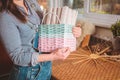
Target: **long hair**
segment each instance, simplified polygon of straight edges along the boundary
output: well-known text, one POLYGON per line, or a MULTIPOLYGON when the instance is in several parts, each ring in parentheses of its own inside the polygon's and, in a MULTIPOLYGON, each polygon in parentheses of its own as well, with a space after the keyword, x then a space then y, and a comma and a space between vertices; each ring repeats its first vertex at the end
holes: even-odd
POLYGON ((20 12, 16 5, 16 4, 13 3, 13 0, 0 0, 1 5, 0 6, 1 12, 4 11, 10 12, 19 20, 24 23, 28 22, 27 21, 26 17, 20 12))

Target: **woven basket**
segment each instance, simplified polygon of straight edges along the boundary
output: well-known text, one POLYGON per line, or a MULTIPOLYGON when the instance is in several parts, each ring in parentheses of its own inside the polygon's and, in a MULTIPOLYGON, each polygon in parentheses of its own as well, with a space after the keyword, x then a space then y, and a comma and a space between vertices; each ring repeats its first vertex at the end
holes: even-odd
POLYGON ((112 61, 108 59, 98 58, 94 58, 92 55, 88 54, 84 54, 84 51, 81 49, 78 50, 74 52, 63 62, 53 62, 52 75, 58 79, 55 80, 120 80, 120 62, 112 61))
POLYGON ((40 25, 39 28, 39 43, 38 47, 39 51, 46 52, 50 52, 58 48, 66 47, 70 47, 73 52, 76 48, 76 38, 73 36, 72 31, 72 25, 62 24, 53 24, 51 25, 40 25))
POLYGON ((39 43, 38 47, 39 51, 44 52, 50 52, 58 48, 67 47, 71 48, 71 51, 74 51, 76 48, 76 38, 73 36, 72 31, 72 27, 73 27, 72 25, 64 24, 48 24, 50 25, 45 24, 41 24, 38 28, 40 29, 38 29, 39 33, 39 43))

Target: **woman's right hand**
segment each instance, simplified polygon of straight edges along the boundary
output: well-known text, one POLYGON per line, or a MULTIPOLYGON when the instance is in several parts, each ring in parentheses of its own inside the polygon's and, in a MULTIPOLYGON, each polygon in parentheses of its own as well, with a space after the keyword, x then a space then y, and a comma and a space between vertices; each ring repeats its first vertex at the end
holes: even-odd
POLYGON ((71 51, 70 52, 70 48, 62 48, 58 49, 54 51, 49 54, 40 54, 38 58, 38 62, 52 61, 55 60, 63 60, 67 58, 71 51))
POLYGON ((71 51, 70 52, 70 48, 61 48, 59 49, 58 49, 54 51, 51 53, 53 56, 53 60, 63 60, 67 58, 71 51))

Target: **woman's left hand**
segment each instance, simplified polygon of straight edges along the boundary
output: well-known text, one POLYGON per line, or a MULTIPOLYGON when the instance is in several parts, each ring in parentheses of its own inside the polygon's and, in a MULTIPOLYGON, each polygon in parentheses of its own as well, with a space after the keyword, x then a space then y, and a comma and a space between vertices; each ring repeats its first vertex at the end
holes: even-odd
POLYGON ((76 27, 73 27, 72 31, 75 38, 76 37, 80 37, 81 33, 81 27, 80 29, 81 25, 79 24, 78 23, 76 27))

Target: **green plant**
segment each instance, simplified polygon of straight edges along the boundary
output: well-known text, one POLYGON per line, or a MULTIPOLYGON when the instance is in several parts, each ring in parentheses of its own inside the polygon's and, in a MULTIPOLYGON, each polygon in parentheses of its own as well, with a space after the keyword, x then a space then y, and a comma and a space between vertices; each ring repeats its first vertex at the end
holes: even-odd
POLYGON ((120 20, 118 21, 114 24, 111 26, 111 30, 113 34, 114 37, 119 36, 120 36, 120 20))

